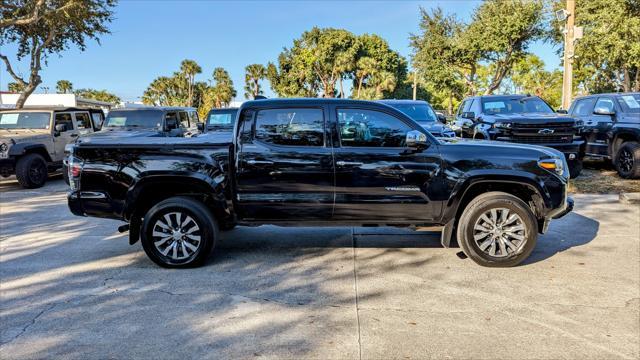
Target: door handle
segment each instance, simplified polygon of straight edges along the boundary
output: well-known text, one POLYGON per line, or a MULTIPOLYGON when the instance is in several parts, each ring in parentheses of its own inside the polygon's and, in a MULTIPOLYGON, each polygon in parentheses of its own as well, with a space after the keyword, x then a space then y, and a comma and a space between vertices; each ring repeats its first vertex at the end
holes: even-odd
POLYGON ((342 161, 338 161, 335 163, 339 166, 361 166, 364 164, 361 162, 354 162, 342 161))
POLYGON ((273 162, 272 161, 256 160, 249 160, 248 159, 247 164, 252 165, 264 165, 273 164, 273 162))
POLYGON ((78 137, 78 134, 70 134, 70 137, 78 137))

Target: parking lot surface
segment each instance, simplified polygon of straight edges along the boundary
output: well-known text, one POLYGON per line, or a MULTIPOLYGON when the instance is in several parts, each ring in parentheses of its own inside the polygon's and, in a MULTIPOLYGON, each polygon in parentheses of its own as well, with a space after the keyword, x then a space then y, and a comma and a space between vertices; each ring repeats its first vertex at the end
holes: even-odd
POLYGON ((616 195, 577 195, 575 212, 552 223, 549 232, 541 237, 533 254, 523 266, 505 269, 483 268, 455 256, 459 249, 441 249, 438 233, 386 228, 280 228, 276 227, 238 228, 223 235, 214 255, 204 267, 186 270, 161 269, 148 260, 138 243, 129 247, 126 234, 117 233, 118 221, 75 217, 66 209, 65 184, 58 179, 37 190, 21 190, 11 181, 0 182, 0 358, 135 358, 319 358, 323 359, 424 358, 608 358, 637 359, 640 355, 640 213, 637 205, 619 204, 616 195))

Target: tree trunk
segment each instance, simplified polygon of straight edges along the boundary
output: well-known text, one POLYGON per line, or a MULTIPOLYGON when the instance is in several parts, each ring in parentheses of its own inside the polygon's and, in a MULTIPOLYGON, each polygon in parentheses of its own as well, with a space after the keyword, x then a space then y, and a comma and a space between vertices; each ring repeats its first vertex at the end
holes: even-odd
POLYGON ((640 67, 636 67, 635 72, 635 78, 634 82, 633 91, 636 92, 640 91, 640 67))
POLYGON ((448 110, 449 115, 453 114, 453 93, 451 92, 449 92, 448 110))
POLYGON ((28 97, 35 91, 37 87, 41 82, 41 80, 39 76, 36 77, 38 78, 32 80, 35 80, 31 82, 30 82, 21 93, 15 105, 17 109, 22 109, 28 97))
POLYGON ((341 76, 340 81, 340 98, 344 98, 345 97, 344 94, 343 82, 343 78, 341 76))
POLYGON ((630 92, 631 90, 631 82, 630 73, 628 67, 625 66, 623 69, 623 76, 624 78, 622 83, 624 92, 630 92))
POLYGON ((484 94, 485 95, 491 95, 495 90, 499 88, 504 77, 505 77, 508 70, 508 66, 505 65, 507 64, 502 63, 498 63, 497 69, 495 74, 489 86, 486 90, 484 94))
POLYGON ((358 83, 357 94, 357 98, 360 99, 361 90, 363 83, 364 77, 363 75, 360 79, 359 77, 358 83))

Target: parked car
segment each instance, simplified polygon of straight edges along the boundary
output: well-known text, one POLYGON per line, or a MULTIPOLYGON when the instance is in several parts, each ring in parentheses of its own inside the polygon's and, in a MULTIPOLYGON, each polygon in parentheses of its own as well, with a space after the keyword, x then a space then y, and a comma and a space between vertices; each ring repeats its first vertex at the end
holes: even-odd
POLYGON ((144 251, 157 264, 168 267, 184 267, 202 264, 219 239, 219 230, 230 229, 236 225, 331 226, 398 226, 443 225, 442 244, 448 247, 454 234, 466 254, 477 263, 486 266, 514 266, 528 257, 536 244, 537 234, 545 232, 551 219, 561 217, 572 209, 573 201, 567 197, 568 170, 563 154, 554 149, 529 145, 449 139, 441 142, 405 114, 389 106, 375 102, 340 99, 271 99, 246 102, 240 107, 232 141, 215 142, 205 136, 186 139, 164 138, 121 138, 116 141, 88 141, 81 139, 71 149, 70 161, 71 191, 68 196, 69 209, 75 214, 127 221, 120 231, 129 230, 130 244, 141 239, 144 251))
POLYGON ((233 130, 238 110, 238 108, 213 108, 208 112, 207 117, 205 123, 205 131, 228 132, 233 132, 233 130))
POLYGON ((381 100, 380 102, 393 107, 403 112, 436 137, 455 137, 455 132, 450 127, 446 125, 446 118, 444 115, 436 113, 430 105, 430 104, 425 101, 417 100, 381 100))
POLYGON ((466 98, 461 104, 456 114, 454 129, 459 132, 460 136, 467 138, 504 141, 527 144, 532 144, 551 147, 560 151, 566 156, 572 178, 578 177, 582 169, 582 158, 580 154, 580 149, 584 142, 578 135, 580 124, 576 120, 567 114, 557 113, 543 100, 536 96, 524 95, 490 95, 486 96, 477 96, 466 98))
POLYGON ((48 178, 48 174, 61 168, 65 145, 74 142, 78 136, 93 133, 102 121, 104 114, 100 109, 57 107, 29 107, 20 110, 14 109, 0 110, 0 175, 6 177, 15 174, 20 185, 25 188, 37 188, 43 186, 48 178))
POLYGON ((187 137, 199 134, 198 123, 200 123, 196 109, 189 107, 143 107, 141 108, 128 108, 114 109, 109 112, 105 120, 101 131, 92 135, 92 137, 107 137, 111 138, 132 137, 187 137))
POLYGON ((620 176, 624 178, 640 178, 640 93, 613 93, 609 94, 599 94, 581 97, 574 100, 569 110, 569 115, 584 121, 581 133, 586 142, 584 149, 586 156, 607 159, 612 161, 620 176))

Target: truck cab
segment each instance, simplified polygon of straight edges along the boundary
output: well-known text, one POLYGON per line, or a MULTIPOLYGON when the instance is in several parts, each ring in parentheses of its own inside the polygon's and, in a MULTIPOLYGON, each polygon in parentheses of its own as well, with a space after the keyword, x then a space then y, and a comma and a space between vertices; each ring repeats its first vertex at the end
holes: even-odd
POLYGON ((14 174, 22 187, 27 188, 35 188, 43 186, 47 179, 48 174, 61 168, 65 153, 65 146, 73 142, 80 136, 91 134, 98 130, 104 118, 104 114, 101 109, 83 108, 43 107, 29 107, 22 109, 0 110, 0 175, 7 177, 14 174))

